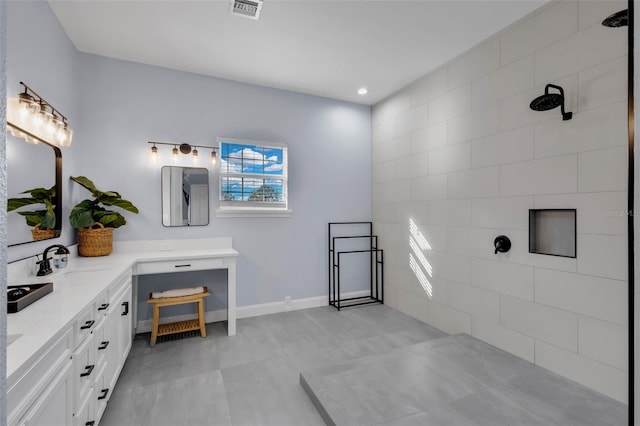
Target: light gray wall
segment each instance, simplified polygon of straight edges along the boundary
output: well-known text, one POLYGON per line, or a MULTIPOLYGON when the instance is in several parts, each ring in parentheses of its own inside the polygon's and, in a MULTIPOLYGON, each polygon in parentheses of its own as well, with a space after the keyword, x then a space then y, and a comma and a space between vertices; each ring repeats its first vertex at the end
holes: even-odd
POLYGON ((388 261, 385 300, 389 305, 450 333, 469 334, 619 400, 627 401, 628 360, 626 183, 627 171, 627 29, 608 29, 599 24, 607 15, 627 7, 624 1, 555 1, 373 107, 373 219, 388 261), (534 208, 577 208, 577 259, 528 253, 528 210, 534 208), (530 111, 529 103, 543 92, 546 83, 563 85, 573 120, 563 122, 559 109, 545 112, 530 111), (408 246, 411 218, 431 245, 416 252, 408 246), (494 255, 493 239, 503 233, 514 243, 509 253, 494 255), (420 266, 429 282, 421 283, 409 265, 409 255, 418 258, 421 253, 427 261, 420 266))
MULTIPOLYGON (((7 301, 6 296, 7 274, 7 248, 6 209, 0 208, 0 318, 6 318, 7 301)), ((4 122, 6 118, 6 7, 6 2, 0 0, 0 123, 4 122)), ((0 328, 0 414, 0 426, 6 426, 6 386, 6 358, 7 334, 6 321, 2 320, 0 328)), ((7 201, 6 148, 6 126, 0 126, 0 206, 5 206, 7 201)))
MULTIPOLYGON (((81 79, 82 131, 76 135, 77 143, 73 148, 79 159, 77 170, 93 179, 99 188, 119 191, 140 209, 140 215, 127 214, 127 227, 116 230, 114 236, 119 240, 216 237, 231 236, 235 247, 240 253, 238 261, 238 306, 285 300, 286 295, 295 299, 326 294, 326 223, 337 220, 369 220, 371 216, 370 111, 369 107, 154 67, 91 55, 83 54, 80 61, 81 79), (293 213, 291 218, 216 218, 212 211, 217 207, 218 181, 217 169, 211 171, 212 196, 210 224, 203 227, 163 227, 161 220, 161 166, 171 164, 170 155, 171 147, 159 147, 162 159, 154 165, 149 160, 149 140, 182 142, 212 146, 217 136, 288 143, 289 171, 289 203, 293 213)), ((74 190, 74 198, 87 196, 84 190, 74 190)), ((183 160, 185 165, 193 165, 190 157, 183 160)))
MULTIPOLYGON (((78 92, 78 53, 64 32, 47 3, 43 1, 28 1, 24 2, 12 1, 7 3, 7 58, 6 88, 8 96, 13 97, 22 91, 21 81, 33 88, 37 93, 46 99, 67 116, 72 127, 78 132, 81 126, 78 92)), ((12 247, 8 248, 8 260, 12 261, 40 253, 49 245, 55 243, 68 245, 75 241, 75 234, 66 219, 71 205, 68 178, 73 172, 75 161, 75 147, 80 139, 74 138, 74 145, 70 148, 62 148, 63 164, 63 230, 61 238, 12 247)), ((33 172, 42 166, 31 164, 25 158, 23 170, 27 173, 33 172)), ((9 135, 8 137, 21 142, 9 135)), ((25 226, 23 220, 20 225, 25 226)), ((53 163, 53 153, 51 157, 53 163)))

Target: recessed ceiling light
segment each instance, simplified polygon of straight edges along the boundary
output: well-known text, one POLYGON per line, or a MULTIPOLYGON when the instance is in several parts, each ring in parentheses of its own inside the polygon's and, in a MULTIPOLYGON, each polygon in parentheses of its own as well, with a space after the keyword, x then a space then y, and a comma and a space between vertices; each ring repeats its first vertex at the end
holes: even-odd
POLYGON ((359 88, 357 92, 360 95, 366 95, 368 93, 368 89, 363 87, 361 88, 359 88))

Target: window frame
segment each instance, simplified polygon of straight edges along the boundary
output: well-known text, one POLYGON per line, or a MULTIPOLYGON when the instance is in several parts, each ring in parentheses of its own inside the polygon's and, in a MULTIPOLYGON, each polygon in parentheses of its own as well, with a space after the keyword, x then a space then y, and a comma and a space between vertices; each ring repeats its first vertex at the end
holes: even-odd
POLYGON ((222 162, 222 143, 231 144, 244 145, 265 148, 282 149, 282 175, 277 175, 254 173, 234 173, 226 171, 219 167, 218 186, 218 208, 216 211, 216 217, 262 217, 266 216, 275 217, 288 217, 292 214, 289 205, 288 180, 288 145, 283 143, 221 137, 217 137, 216 141, 218 148, 220 165, 222 162), (223 182, 224 178, 242 178, 271 179, 282 180, 282 195, 283 201, 274 202, 260 201, 231 201, 222 199, 223 191, 223 182))

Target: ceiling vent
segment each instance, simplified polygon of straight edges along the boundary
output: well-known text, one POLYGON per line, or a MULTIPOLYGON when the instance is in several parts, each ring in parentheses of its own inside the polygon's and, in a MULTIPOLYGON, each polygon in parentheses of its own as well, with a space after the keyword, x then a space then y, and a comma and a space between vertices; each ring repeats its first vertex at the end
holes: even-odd
POLYGON ((237 15, 256 20, 259 18, 263 2, 262 0, 231 0, 230 5, 230 12, 237 15))

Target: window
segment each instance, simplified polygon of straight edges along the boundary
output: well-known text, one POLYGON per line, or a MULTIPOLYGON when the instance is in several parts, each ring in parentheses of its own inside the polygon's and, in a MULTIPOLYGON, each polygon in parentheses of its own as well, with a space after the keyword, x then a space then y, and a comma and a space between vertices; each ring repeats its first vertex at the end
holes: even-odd
POLYGON ((266 214, 288 212, 287 193, 287 147, 283 144, 250 141, 225 138, 218 138, 220 150, 220 187, 219 196, 220 208, 217 212, 218 216, 231 212, 262 212, 266 214))

